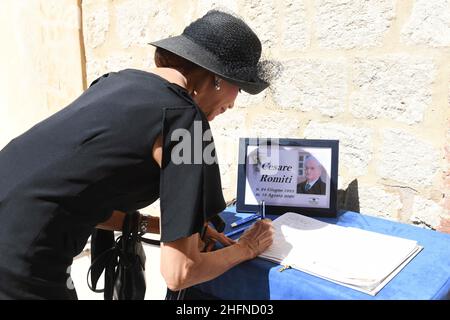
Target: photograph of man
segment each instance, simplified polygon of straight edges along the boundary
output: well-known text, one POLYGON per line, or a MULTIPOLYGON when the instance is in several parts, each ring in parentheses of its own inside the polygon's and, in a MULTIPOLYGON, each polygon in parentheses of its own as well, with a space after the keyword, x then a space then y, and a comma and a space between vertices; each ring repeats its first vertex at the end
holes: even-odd
POLYGON ((312 156, 307 156, 305 160, 305 174, 306 180, 298 184, 297 185, 297 193, 308 194, 312 194, 325 195, 326 191, 326 184, 321 179, 322 171, 322 167, 318 160, 312 156))

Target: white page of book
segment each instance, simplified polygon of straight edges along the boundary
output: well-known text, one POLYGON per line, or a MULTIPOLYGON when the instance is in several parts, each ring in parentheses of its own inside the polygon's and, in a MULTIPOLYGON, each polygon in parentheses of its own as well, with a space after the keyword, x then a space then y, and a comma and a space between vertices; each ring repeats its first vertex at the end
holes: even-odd
POLYGON ((350 227, 344 227, 326 223, 318 220, 295 213, 289 212, 276 219, 273 223, 275 230, 274 244, 259 257, 290 266, 315 275, 352 286, 367 288, 376 288, 413 254, 417 254, 418 248, 416 241, 381 234, 350 227))

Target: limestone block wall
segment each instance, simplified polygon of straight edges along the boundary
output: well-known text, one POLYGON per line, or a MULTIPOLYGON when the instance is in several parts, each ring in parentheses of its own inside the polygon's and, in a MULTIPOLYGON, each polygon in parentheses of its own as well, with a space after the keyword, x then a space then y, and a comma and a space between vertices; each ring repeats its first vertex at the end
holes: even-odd
POLYGON ((88 83, 103 73, 128 67, 145 69, 152 66, 153 49, 146 44, 150 41, 179 34, 188 23, 212 8, 219 8, 235 12, 252 26, 263 42, 265 58, 279 60, 283 65, 283 74, 273 85, 271 89, 257 96, 241 95, 234 108, 212 122, 221 168, 223 188, 227 199, 235 198, 238 137, 276 137, 340 139, 339 188, 345 192, 352 181, 358 186, 351 197, 355 203, 343 203, 343 207, 358 208, 364 213, 382 216, 395 220, 436 228, 449 217, 449 168, 450 26, 450 0, 309 0, 283 1, 279 0, 183 1, 150 1, 144 0, 98 1, 83 1, 83 20, 88 83))
POLYGON ((128 68, 148 69, 153 66, 153 49, 148 42, 181 33, 185 26, 211 9, 216 7, 234 12, 250 24, 263 42, 264 58, 279 60, 283 66, 283 73, 270 89, 257 96, 240 95, 234 108, 212 122, 220 163, 224 192, 228 200, 236 196, 238 137, 277 137, 340 139, 340 159, 339 172, 340 206, 373 215, 433 228, 448 223, 450 214, 450 0, 229 0, 225 1, 203 0, 116 0, 42 1, 34 0, 19 6, 20 1, 2 1, 0 31, 12 44, 1 49, 2 63, 14 76, 0 76, 2 94, 0 104, 1 137, 12 136, 38 119, 54 111, 97 77, 107 72, 128 68), (76 4, 80 7, 82 39, 80 44, 74 16, 76 4), (41 26, 36 30, 26 26, 31 23, 41 26), (27 79, 11 86, 25 75, 27 79), (4 15, 4 8, 10 9, 10 14, 4 15), (26 52, 36 52, 30 59, 26 52))
POLYGON ((82 92, 84 79, 83 71, 84 63, 80 45, 80 30, 81 23, 80 8, 77 0, 32 0, 28 1, 2 0, 0 4, 0 37, 1 41, 0 62, 0 149, 16 136, 69 103, 82 92))

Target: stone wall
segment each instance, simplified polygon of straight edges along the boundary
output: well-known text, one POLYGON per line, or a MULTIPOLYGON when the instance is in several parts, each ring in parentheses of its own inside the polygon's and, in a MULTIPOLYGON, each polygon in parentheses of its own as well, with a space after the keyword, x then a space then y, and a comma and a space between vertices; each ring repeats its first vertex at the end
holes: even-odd
MULTIPOLYGON (((0 113, 12 108, 31 110, 21 99, 26 99, 19 93, 32 90, 39 99, 32 104, 36 109, 31 119, 38 119, 62 103, 50 103, 59 98, 73 98, 73 86, 65 81, 74 80, 76 92, 83 79, 87 85, 103 73, 128 68, 148 69, 153 66, 153 49, 148 42, 180 33, 187 24, 214 7, 236 12, 252 26, 263 42, 264 57, 279 60, 284 66, 284 73, 268 91, 256 96, 240 95, 234 108, 212 122, 221 168, 224 190, 227 199, 235 198, 238 138, 243 136, 340 139, 339 187, 341 207, 352 209, 359 208, 362 213, 383 216, 391 219, 435 228, 450 218, 450 8, 450 0, 297 0, 293 1, 271 0, 184 1, 178 0, 83 0, 81 4, 84 41, 79 51, 75 24, 71 25, 72 16, 57 15, 51 24, 41 28, 49 32, 41 52, 43 65, 52 65, 43 75, 55 75, 45 79, 21 82, 22 89, 6 96, 17 100, 10 103, 1 103, 0 113), (67 29, 67 37, 51 38, 57 20, 67 29), (87 70, 81 81, 80 60, 87 70), (80 52, 86 52, 78 61, 74 55, 80 52), (77 68, 77 72, 66 68, 77 68)), ((68 13, 76 1, 32 1, 35 7, 20 8, 28 13, 48 7, 47 3, 53 3, 52 10, 30 18, 38 24, 48 20, 53 9, 68 13), (68 7, 56 3, 71 3, 68 7)), ((21 112, 13 112, 8 121, 1 117, 3 123, 12 122, 13 128, 6 129, 9 135, 31 124, 31 120, 19 121, 21 112)), ((19 25, 23 34, 26 29, 12 15, 4 26, 19 25)), ((15 83, 20 80, 20 73, 16 73, 15 83)), ((19 70, 27 70, 25 66, 18 66, 19 70)), ((6 37, 17 36, 15 31, 6 37)), ((29 45, 22 39, 21 46, 29 45)))
POLYGON ((0 149, 12 139, 40 121, 69 103, 82 93, 84 78, 83 71, 84 65, 82 49, 80 45, 80 9, 76 0, 32 0, 28 1, 2 0, 0 4, 0 37, 2 41, 2 47, 0 51, 0 149))

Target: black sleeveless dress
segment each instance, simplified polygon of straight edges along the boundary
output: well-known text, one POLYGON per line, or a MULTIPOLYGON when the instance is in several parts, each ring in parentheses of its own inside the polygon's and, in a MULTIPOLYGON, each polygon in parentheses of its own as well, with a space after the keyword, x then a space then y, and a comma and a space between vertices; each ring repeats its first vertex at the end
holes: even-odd
POLYGON ((197 152, 183 153, 172 137, 192 146, 192 150, 203 151, 215 159, 215 153, 207 119, 186 90, 154 74, 138 70, 129 69, 114 73, 109 73, 94 81, 90 88, 71 104, 11 141, 0 153, 0 299, 76 299, 76 293, 68 279, 73 257, 80 253, 97 224, 108 219, 114 210, 132 211, 142 208, 161 198, 161 241, 168 242, 200 232, 204 221, 225 208, 217 162, 205 161, 197 152), (162 168, 152 159, 152 146, 157 136, 163 133, 163 151, 162 168), (185 162, 173 161, 171 152, 182 156, 185 162))

